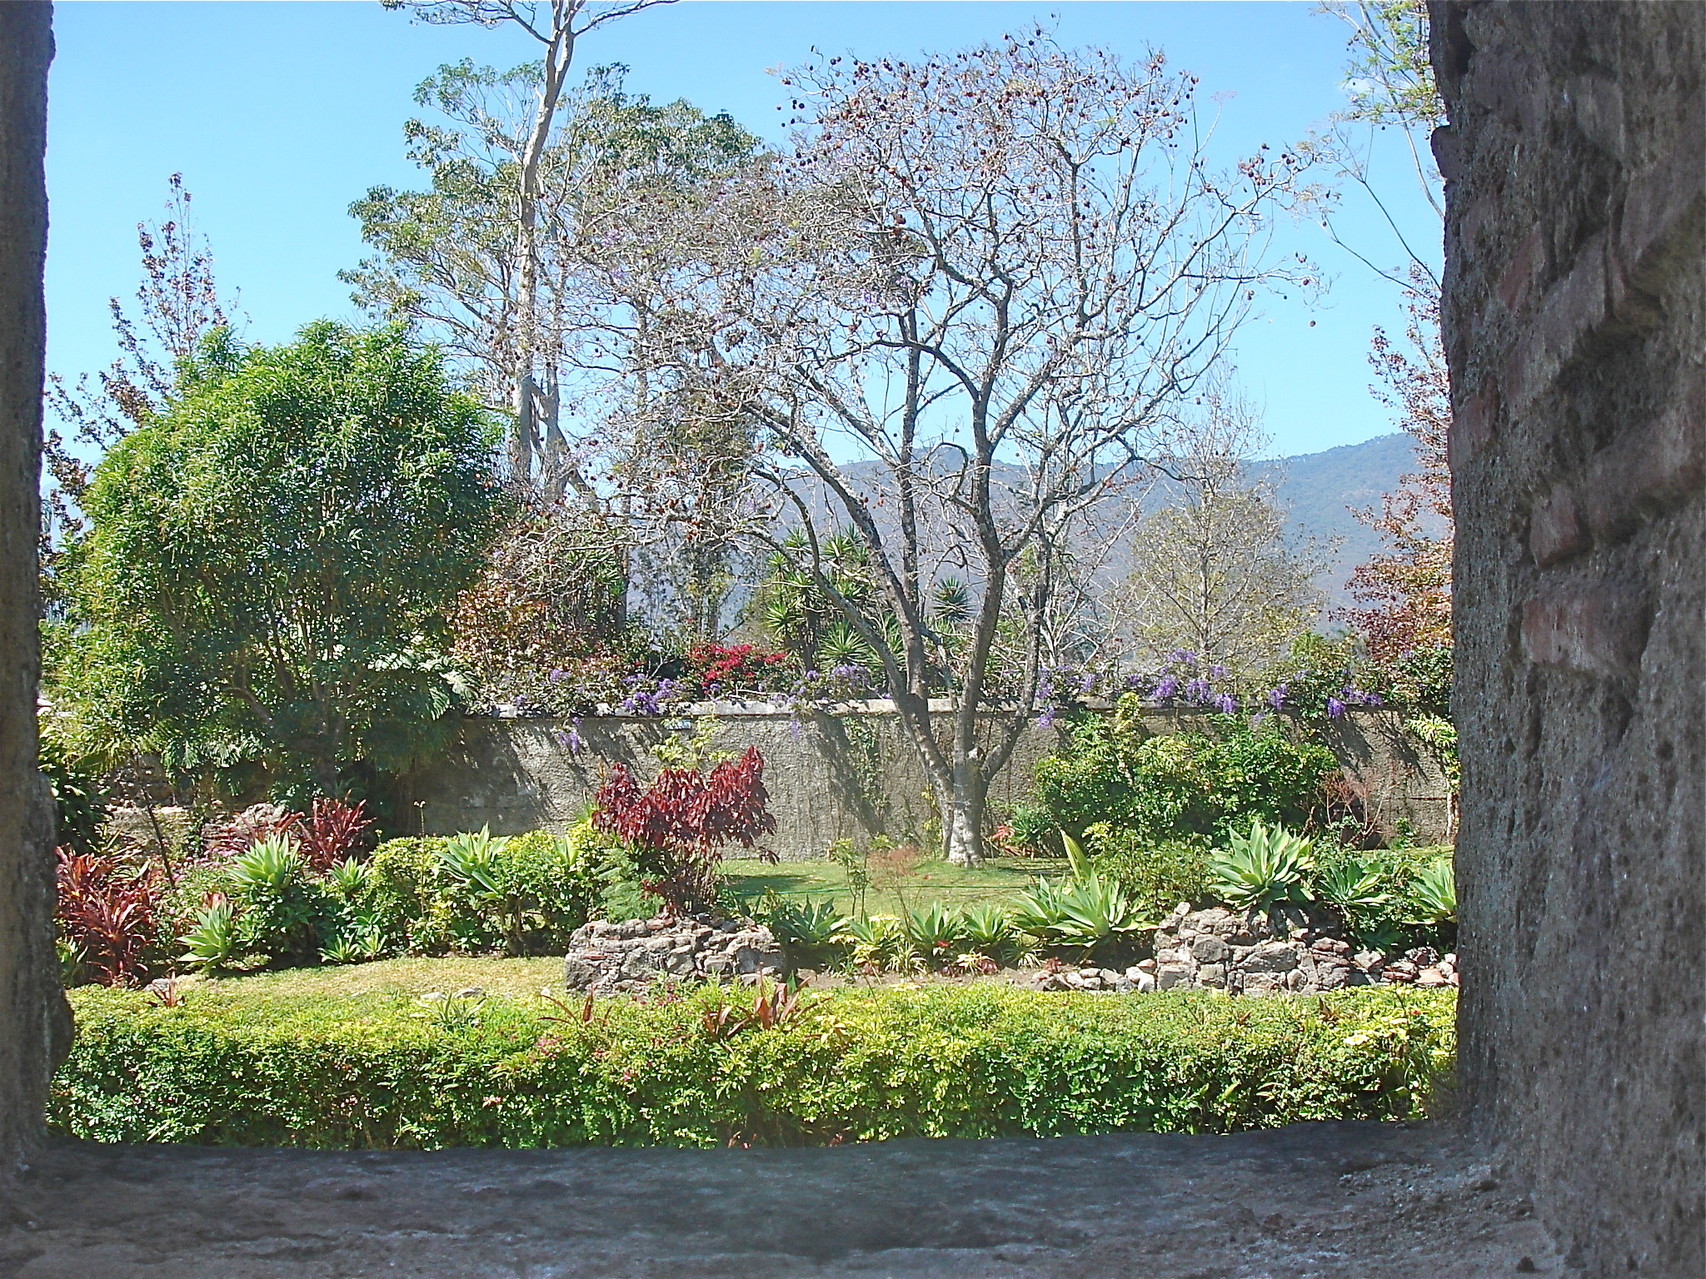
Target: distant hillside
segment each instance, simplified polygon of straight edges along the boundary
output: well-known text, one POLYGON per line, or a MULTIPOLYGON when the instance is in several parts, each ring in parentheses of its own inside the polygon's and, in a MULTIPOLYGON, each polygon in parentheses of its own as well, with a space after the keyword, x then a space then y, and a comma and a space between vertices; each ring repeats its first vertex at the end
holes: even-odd
POLYGON ((1276 494, 1301 535, 1324 541, 1341 537, 1339 549, 1331 555, 1328 568, 1317 580, 1332 609, 1350 602, 1343 586, 1351 570, 1381 548, 1378 536, 1351 513, 1352 508, 1378 507, 1381 495, 1395 488, 1403 474, 1417 469, 1413 443, 1408 435, 1397 433, 1350 445, 1262 464, 1280 471, 1276 494))
MULTIPOLYGON (((1352 570, 1380 548, 1380 538, 1352 514, 1352 508, 1377 507, 1383 494, 1397 487, 1401 476, 1417 467, 1411 438, 1397 433, 1312 454, 1249 463, 1251 470, 1274 479, 1276 495, 1300 541, 1313 540, 1321 549, 1327 566, 1316 578, 1330 612, 1351 603, 1344 584, 1352 570)), ((1158 510, 1168 499, 1169 482, 1162 481, 1135 494, 1109 498, 1090 511, 1080 540, 1095 547, 1093 579, 1105 588, 1130 574, 1133 501, 1144 512, 1158 510)), ((816 482, 801 481, 796 490, 815 517, 837 524, 839 507, 816 482)), ((866 462, 844 468, 853 484, 874 494, 882 492, 881 471, 866 462)), ((954 557, 941 553, 947 534, 926 529, 925 542, 935 545, 937 562, 951 563, 954 557)), ((893 517, 892 507, 878 501, 877 519, 886 529, 893 517)), ((738 601, 744 602, 745 590, 736 590, 738 601)), ((966 576, 964 567, 948 570, 966 576)))

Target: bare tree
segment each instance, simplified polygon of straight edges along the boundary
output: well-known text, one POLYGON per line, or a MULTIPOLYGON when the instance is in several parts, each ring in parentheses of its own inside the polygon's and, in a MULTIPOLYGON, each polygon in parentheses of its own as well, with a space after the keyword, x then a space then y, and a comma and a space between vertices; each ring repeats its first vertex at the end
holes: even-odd
POLYGON ((541 47, 541 61, 533 67, 534 90, 531 114, 519 131, 491 133, 486 141, 506 147, 514 161, 508 172, 513 208, 514 250, 507 267, 515 272, 508 308, 495 325, 507 338, 514 419, 509 452, 512 474, 523 481, 530 477, 542 443, 557 445, 559 440, 540 440, 541 398, 548 399, 544 416, 549 434, 556 427, 556 388, 539 384, 538 356, 540 344, 539 287, 541 260, 538 243, 545 156, 579 38, 597 27, 669 0, 541 0, 540 4, 514 0, 382 0, 386 7, 409 9, 424 23, 516 27, 541 47))
POLYGON ((962 865, 980 861, 986 794, 1031 710, 1042 639, 1081 515, 1146 472, 1146 451, 1218 356, 1259 289, 1288 279, 1306 283, 1306 265, 1267 260, 1268 219, 1298 190, 1299 159, 1264 149, 1224 175, 1210 170, 1192 103, 1196 80, 1168 70, 1161 54, 1133 67, 1102 51, 1067 52, 1039 28, 991 45, 913 63, 829 58, 786 76, 800 131, 782 163, 756 166, 712 207, 700 261, 673 277, 658 314, 656 359, 769 439, 752 494, 748 531, 810 575, 872 650, 940 802, 946 855, 962 865), (840 597, 821 553, 828 531, 846 525, 864 542, 882 616, 840 597), (1018 616, 1019 659, 996 704, 988 680, 1003 618, 1018 616), (948 573, 968 584, 964 609, 940 613, 935 586, 948 573))
POLYGON ((121 355, 92 379, 86 372, 70 382, 57 373, 49 376, 46 397, 48 410, 64 429, 49 426, 44 435, 44 462, 51 483, 44 499, 44 561, 50 562, 54 546, 82 526, 75 507, 88 483, 91 463, 79 449, 101 453, 149 419, 166 403, 181 364, 193 357, 205 335, 232 322, 215 286, 212 251, 192 220, 192 197, 179 173, 169 176, 165 215, 156 222, 136 224, 142 274, 132 313, 117 297, 109 299, 112 327, 121 355))
POLYGON ((1168 651, 1191 651, 1202 664, 1224 666, 1236 677, 1253 675, 1277 659, 1318 614, 1324 600, 1311 580, 1319 566, 1310 548, 1289 547, 1284 514, 1276 504, 1273 477, 1252 471, 1248 461, 1267 444, 1249 404, 1237 396, 1217 391, 1204 396, 1204 411, 1184 433, 1168 467, 1175 476, 1166 505, 1140 521, 1134 541, 1134 568, 1116 599, 1121 628, 1134 638, 1137 653, 1152 666, 1163 666, 1168 651))

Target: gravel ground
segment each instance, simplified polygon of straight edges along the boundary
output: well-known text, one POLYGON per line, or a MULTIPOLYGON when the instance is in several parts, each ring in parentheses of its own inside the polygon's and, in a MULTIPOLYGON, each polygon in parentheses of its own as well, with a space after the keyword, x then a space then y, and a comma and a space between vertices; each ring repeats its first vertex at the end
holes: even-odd
POLYGON ((1325 1123, 1221 1137, 1140 1134, 1043 1140, 907 1141, 835 1149, 716 1151, 578 1149, 553 1151, 333 1152, 56 1143, 40 1154, 10 1208, 15 1225, 0 1237, 0 1275, 10 1279, 363 1279, 380 1276, 462 1279, 634 1279, 738 1276, 742 1279, 1099 1279, 1472 1279, 1563 1272, 1519 1187, 1450 1126, 1325 1123))

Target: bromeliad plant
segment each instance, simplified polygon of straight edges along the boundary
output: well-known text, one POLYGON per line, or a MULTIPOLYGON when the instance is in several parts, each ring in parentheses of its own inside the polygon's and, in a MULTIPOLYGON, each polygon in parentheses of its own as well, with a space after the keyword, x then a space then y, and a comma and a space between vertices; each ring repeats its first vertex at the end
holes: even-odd
POLYGON ((1314 866, 1312 841, 1300 837, 1279 826, 1269 827, 1257 818, 1246 836, 1232 835, 1227 846, 1214 852, 1209 861, 1209 889, 1224 902, 1243 909, 1269 911, 1284 903, 1302 904, 1313 900, 1308 883, 1314 866))

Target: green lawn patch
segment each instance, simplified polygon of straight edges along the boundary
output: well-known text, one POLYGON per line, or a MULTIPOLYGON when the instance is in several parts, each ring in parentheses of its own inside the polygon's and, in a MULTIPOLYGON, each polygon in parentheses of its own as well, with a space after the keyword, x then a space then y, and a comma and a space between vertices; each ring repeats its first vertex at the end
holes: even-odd
POLYGON ((663 1002, 600 1000, 583 1020, 582 1005, 521 996, 426 1002, 403 990, 329 993, 263 977, 194 986, 174 1008, 138 992, 89 987, 70 992, 80 1031, 54 1082, 48 1115, 55 1130, 84 1139, 347 1148, 622 1146, 809 1145, 903 1137, 983 1137, 1129 1131, 1227 1131, 1316 1119, 1382 1119, 1414 1116, 1452 1060, 1454 1002, 1449 992, 1372 988, 1318 997, 1242 1001, 1200 991, 1117 997, 1020 991, 996 985, 846 990, 815 996, 768 1028, 753 1017, 753 991, 712 986, 663 1002))
MULTIPOLYGON (((1068 870, 1066 860, 1051 858, 999 858, 976 868, 958 867, 944 860, 921 861, 897 890, 875 884, 867 892, 866 909, 869 913, 897 914, 903 898, 913 909, 936 901, 949 906, 962 906, 976 902, 1008 902, 1033 885, 1038 876, 1057 878, 1068 870)), ((844 869, 832 860, 765 862, 754 859, 726 859, 720 864, 733 892, 746 902, 754 902, 768 890, 789 898, 808 896, 832 898, 841 912, 850 912, 852 902, 844 869)))

